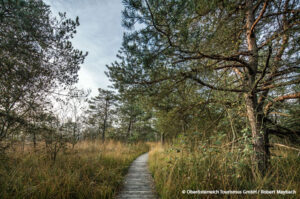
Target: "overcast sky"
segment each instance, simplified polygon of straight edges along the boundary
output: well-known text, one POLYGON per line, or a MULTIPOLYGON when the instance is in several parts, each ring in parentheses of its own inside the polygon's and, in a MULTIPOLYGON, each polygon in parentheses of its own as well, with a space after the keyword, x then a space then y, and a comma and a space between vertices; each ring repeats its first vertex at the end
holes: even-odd
POLYGON ((97 95, 97 88, 107 88, 107 86, 111 84, 104 73, 106 69, 106 65, 116 60, 116 55, 121 45, 123 32, 123 28, 121 26, 121 15, 122 5, 121 0, 45 0, 46 3, 51 6, 51 10, 55 16, 59 12, 66 12, 68 17, 75 19, 76 16, 79 16, 80 25, 77 30, 73 43, 74 47, 84 51, 88 51, 89 54, 86 59, 79 72, 79 79, 78 88, 92 89, 92 95, 97 95))

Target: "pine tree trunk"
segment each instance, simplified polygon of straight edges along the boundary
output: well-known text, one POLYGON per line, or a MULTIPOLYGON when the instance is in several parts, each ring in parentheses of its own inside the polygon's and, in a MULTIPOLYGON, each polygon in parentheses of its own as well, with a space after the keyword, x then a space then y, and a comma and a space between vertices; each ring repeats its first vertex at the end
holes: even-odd
POLYGON ((102 142, 105 142, 105 137, 106 125, 106 121, 104 121, 104 125, 102 133, 102 142))
POLYGON ((161 143, 163 146, 165 142, 165 138, 164 133, 161 133, 161 143))
POLYGON ((131 129, 132 123, 132 119, 131 117, 128 125, 127 134, 127 141, 129 141, 129 139, 131 136, 131 129))
POLYGON ((36 151, 36 147, 37 143, 36 142, 36 134, 37 133, 33 132, 33 143, 34 151, 36 151))
POLYGON ((105 138, 106 126, 107 120, 107 116, 106 114, 104 121, 104 123, 102 133, 102 142, 105 142, 105 138))
POLYGON ((102 142, 105 142, 105 135, 107 123, 108 115, 108 101, 106 101, 105 108, 105 115, 103 127, 102 136, 102 142))
POLYGON ((249 65, 247 69, 247 74, 245 78, 245 85, 249 92, 245 94, 245 100, 247 112, 247 115, 251 129, 252 137, 252 142, 254 151, 252 157, 252 165, 253 173, 256 177, 257 174, 262 176, 266 173, 268 166, 269 153, 268 150, 268 136, 265 130, 263 122, 263 115, 258 105, 256 89, 256 85, 258 62, 258 50, 256 42, 255 30, 253 27, 255 20, 254 10, 255 4, 253 0, 249 0, 245 2, 247 7, 246 18, 246 25, 247 33, 246 31, 248 49, 251 54, 249 57, 249 65))
POLYGON ((255 175, 259 174, 263 176, 266 172, 268 168, 269 161, 269 157, 270 155, 268 145, 269 145, 268 140, 268 135, 264 127, 261 114, 257 113, 257 101, 255 96, 252 96, 246 93, 245 97, 247 113, 247 115, 251 129, 252 139, 253 149, 254 151, 252 157, 253 169, 254 175, 255 175))

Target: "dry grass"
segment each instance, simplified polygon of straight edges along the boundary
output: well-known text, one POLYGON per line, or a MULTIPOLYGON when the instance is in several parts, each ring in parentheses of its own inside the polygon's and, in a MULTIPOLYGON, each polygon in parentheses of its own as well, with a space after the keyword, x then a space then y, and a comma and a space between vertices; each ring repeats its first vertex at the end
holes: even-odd
POLYGON ((221 147, 219 148, 199 144, 198 148, 193 150, 189 150, 185 148, 172 145, 166 145, 162 146, 158 145, 152 148, 149 155, 150 159, 150 169, 153 174, 157 190, 162 199, 200 198, 291 198, 297 198, 300 193, 300 157, 292 151, 281 149, 271 151, 277 156, 272 158, 270 171, 264 179, 254 179, 249 165, 250 161, 248 157, 237 148, 233 150, 221 147), (207 195, 192 195, 182 194, 182 190, 263 190, 295 190, 297 195, 207 195))
POLYGON ((84 141, 77 144, 73 150, 69 149, 64 152, 59 153, 55 162, 51 161, 40 145, 38 152, 34 152, 30 147, 26 147, 21 151, 17 149, 7 154, 7 158, 0 161, 0 198, 68 198, 113 198, 113 197, 121 183, 129 165, 139 155, 149 150, 145 144, 135 144, 129 145, 118 142, 108 141, 103 144, 99 141, 93 142, 84 141))

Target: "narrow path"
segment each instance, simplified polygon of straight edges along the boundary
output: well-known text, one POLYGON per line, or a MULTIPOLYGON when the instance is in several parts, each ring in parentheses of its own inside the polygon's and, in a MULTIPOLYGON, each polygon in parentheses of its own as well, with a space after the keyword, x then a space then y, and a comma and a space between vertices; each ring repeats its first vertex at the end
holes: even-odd
POLYGON ((123 188, 117 197, 117 199, 155 199, 157 198, 156 194, 154 190, 154 185, 152 177, 150 173, 149 172, 147 163, 148 161, 148 153, 145 153, 137 158, 131 165, 129 169, 128 174, 126 175, 123 188))

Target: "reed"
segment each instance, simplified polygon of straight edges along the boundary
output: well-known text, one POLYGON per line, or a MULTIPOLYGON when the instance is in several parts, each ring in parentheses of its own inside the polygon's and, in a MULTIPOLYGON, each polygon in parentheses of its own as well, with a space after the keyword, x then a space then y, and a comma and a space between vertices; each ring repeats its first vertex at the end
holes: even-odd
POLYGON ((154 178, 157 190, 162 199, 202 198, 291 198, 295 198, 299 197, 300 191, 300 159, 297 152, 280 148, 275 148, 271 151, 273 155, 271 159, 271 166, 266 176, 261 179, 254 179, 251 170, 251 164, 249 156, 245 150, 241 150, 242 146, 238 146, 234 148, 221 146, 219 147, 202 143, 198 143, 196 147, 191 150, 182 146, 171 144, 162 145, 158 144, 151 149, 149 156, 149 166, 154 178), (294 190, 298 193, 296 195, 262 194, 249 194, 241 195, 237 194, 223 195, 217 195, 209 194, 203 195, 183 194, 182 190, 241 190, 294 190))

